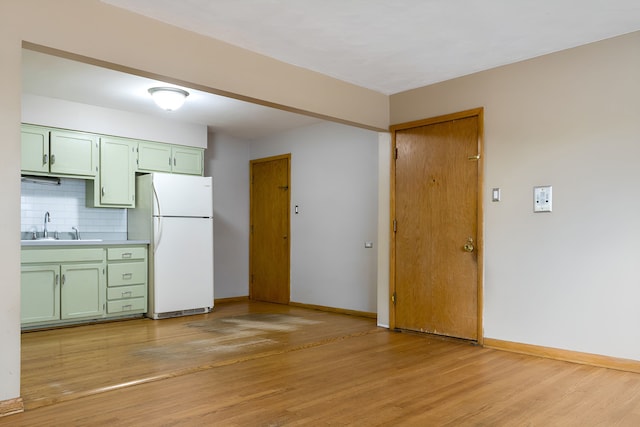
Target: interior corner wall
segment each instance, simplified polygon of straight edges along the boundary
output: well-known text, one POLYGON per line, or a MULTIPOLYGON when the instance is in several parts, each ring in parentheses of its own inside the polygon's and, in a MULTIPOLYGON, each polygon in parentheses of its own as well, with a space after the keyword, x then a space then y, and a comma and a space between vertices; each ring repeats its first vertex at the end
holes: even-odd
POLYGON ((0 99, 0 145, 2 152, 0 159, 0 180, 2 184, 3 201, 0 205, 0 216, 5 227, 0 245, 0 269, 2 276, 0 283, 0 346, 0 402, 18 398, 20 394, 20 236, 20 111, 21 89, 21 48, 19 39, 6 30, 10 27, 4 25, 2 3, 0 2, 0 75, 0 91, 3 95, 0 99))
POLYGON ((637 163, 640 156, 640 32, 638 32, 391 96, 391 121, 395 124, 484 106, 484 250, 485 266, 484 289, 484 337, 635 360, 640 360, 640 341, 638 337, 640 289, 640 168, 637 163), (553 185, 553 213, 533 213, 533 186, 553 185), (502 188, 502 201, 490 202, 491 188, 502 188))
POLYGON ((209 133, 208 148, 205 152, 205 175, 213 177, 214 244, 214 276, 215 298, 219 299, 243 296, 248 296, 249 236, 249 142, 218 133, 209 133))
POLYGON ((254 141, 250 145, 250 158, 255 159, 291 153, 291 268, 290 285, 291 301, 308 304, 374 313, 377 309, 377 249, 379 242, 377 238, 378 190, 378 133, 338 124, 326 122, 297 129, 254 141), (373 242, 373 248, 365 248, 365 242, 373 242), (300 213, 293 213, 297 204, 300 213))

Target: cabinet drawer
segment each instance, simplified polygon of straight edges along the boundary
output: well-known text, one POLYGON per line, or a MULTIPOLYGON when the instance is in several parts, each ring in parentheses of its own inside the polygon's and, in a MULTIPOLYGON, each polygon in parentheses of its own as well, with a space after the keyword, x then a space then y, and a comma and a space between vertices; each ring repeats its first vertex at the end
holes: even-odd
POLYGON ((146 298, 134 298, 130 299, 127 299, 115 301, 107 301, 107 314, 121 313, 125 314, 131 312, 140 312, 142 313, 146 311, 146 298))
POLYGON ((107 286, 111 287, 116 286, 120 286, 136 284, 145 284, 147 279, 147 264, 144 262, 132 262, 130 263, 122 263, 108 264, 107 269, 107 286))
POLYGON ((76 262, 102 261, 104 256, 104 248, 34 248, 24 249, 21 250, 21 263, 25 264, 30 263, 53 263, 76 262))
POLYGON ((146 247, 111 247, 107 249, 107 260, 110 261, 122 260, 135 259, 145 259, 146 255, 146 247))
POLYGON ((146 285, 142 284, 140 285, 136 285, 115 287, 107 289, 107 296, 108 300, 114 300, 130 298, 146 297, 146 285))

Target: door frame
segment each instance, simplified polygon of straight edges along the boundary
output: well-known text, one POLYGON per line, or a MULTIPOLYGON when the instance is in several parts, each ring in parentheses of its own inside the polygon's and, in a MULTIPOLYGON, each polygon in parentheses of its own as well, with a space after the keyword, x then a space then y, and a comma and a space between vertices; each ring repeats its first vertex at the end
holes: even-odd
POLYGON ((477 194, 477 255, 477 339, 478 344, 483 344, 483 295, 484 273, 484 233, 483 210, 484 162, 484 128, 483 107, 473 109, 390 126, 391 140, 390 197, 390 222, 389 226, 390 244, 389 289, 389 326, 393 331, 396 327, 394 295, 396 288, 396 235, 394 229, 394 224, 396 216, 396 133, 398 131, 466 118, 477 117, 478 123, 478 151, 479 157, 478 161, 477 194))
POLYGON ((287 192, 287 209, 289 213, 287 224, 287 241, 288 263, 287 267, 288 271, 286 287, 287 286, 288 304, 291 298, 291 189, 292 185, 291 180, 291 153, 279 155, 250 160, 249 175, 250 190, 249 201, 249 263, 249 299, 253 300, 253 283, 252 278, 253 256, 253 233, 251 229, 253 222, 253 170, 253 164, 286 159, 287 161, 287 169, 289 188, 287 192))

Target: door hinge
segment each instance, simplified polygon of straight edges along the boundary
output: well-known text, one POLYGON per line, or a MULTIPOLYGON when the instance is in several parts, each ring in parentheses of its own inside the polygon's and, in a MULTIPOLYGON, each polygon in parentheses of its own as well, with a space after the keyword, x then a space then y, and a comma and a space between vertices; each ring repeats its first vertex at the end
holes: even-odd
POLYGON ((394 150, 394 159, 396 159, 397 161, 398 157, 398 149, 397 146, 394 150))
POLYGON ((391 298, 392 303, 395 305, 397 301, 397 296, 395 291, 394 291, 391 298))
POLYGON ((394 233, 397 232, 397 221, 395 218, 393 221, 393 231, 394 233))

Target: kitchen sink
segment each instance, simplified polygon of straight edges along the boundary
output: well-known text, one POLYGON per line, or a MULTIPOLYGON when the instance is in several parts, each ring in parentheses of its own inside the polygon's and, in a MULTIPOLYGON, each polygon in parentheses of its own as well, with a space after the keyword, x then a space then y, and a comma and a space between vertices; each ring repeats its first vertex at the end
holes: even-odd
POLYGON ((65 239, 43 238, 39 238, 37 239, 33 239, 21 240, 21 242, 29 242, 36 243, 40 242, 44 243, 59 242, 65 243, 72 242, 101 242, 104 240, 102 239, 79 239, 81 240, 73 239, 65 239))

